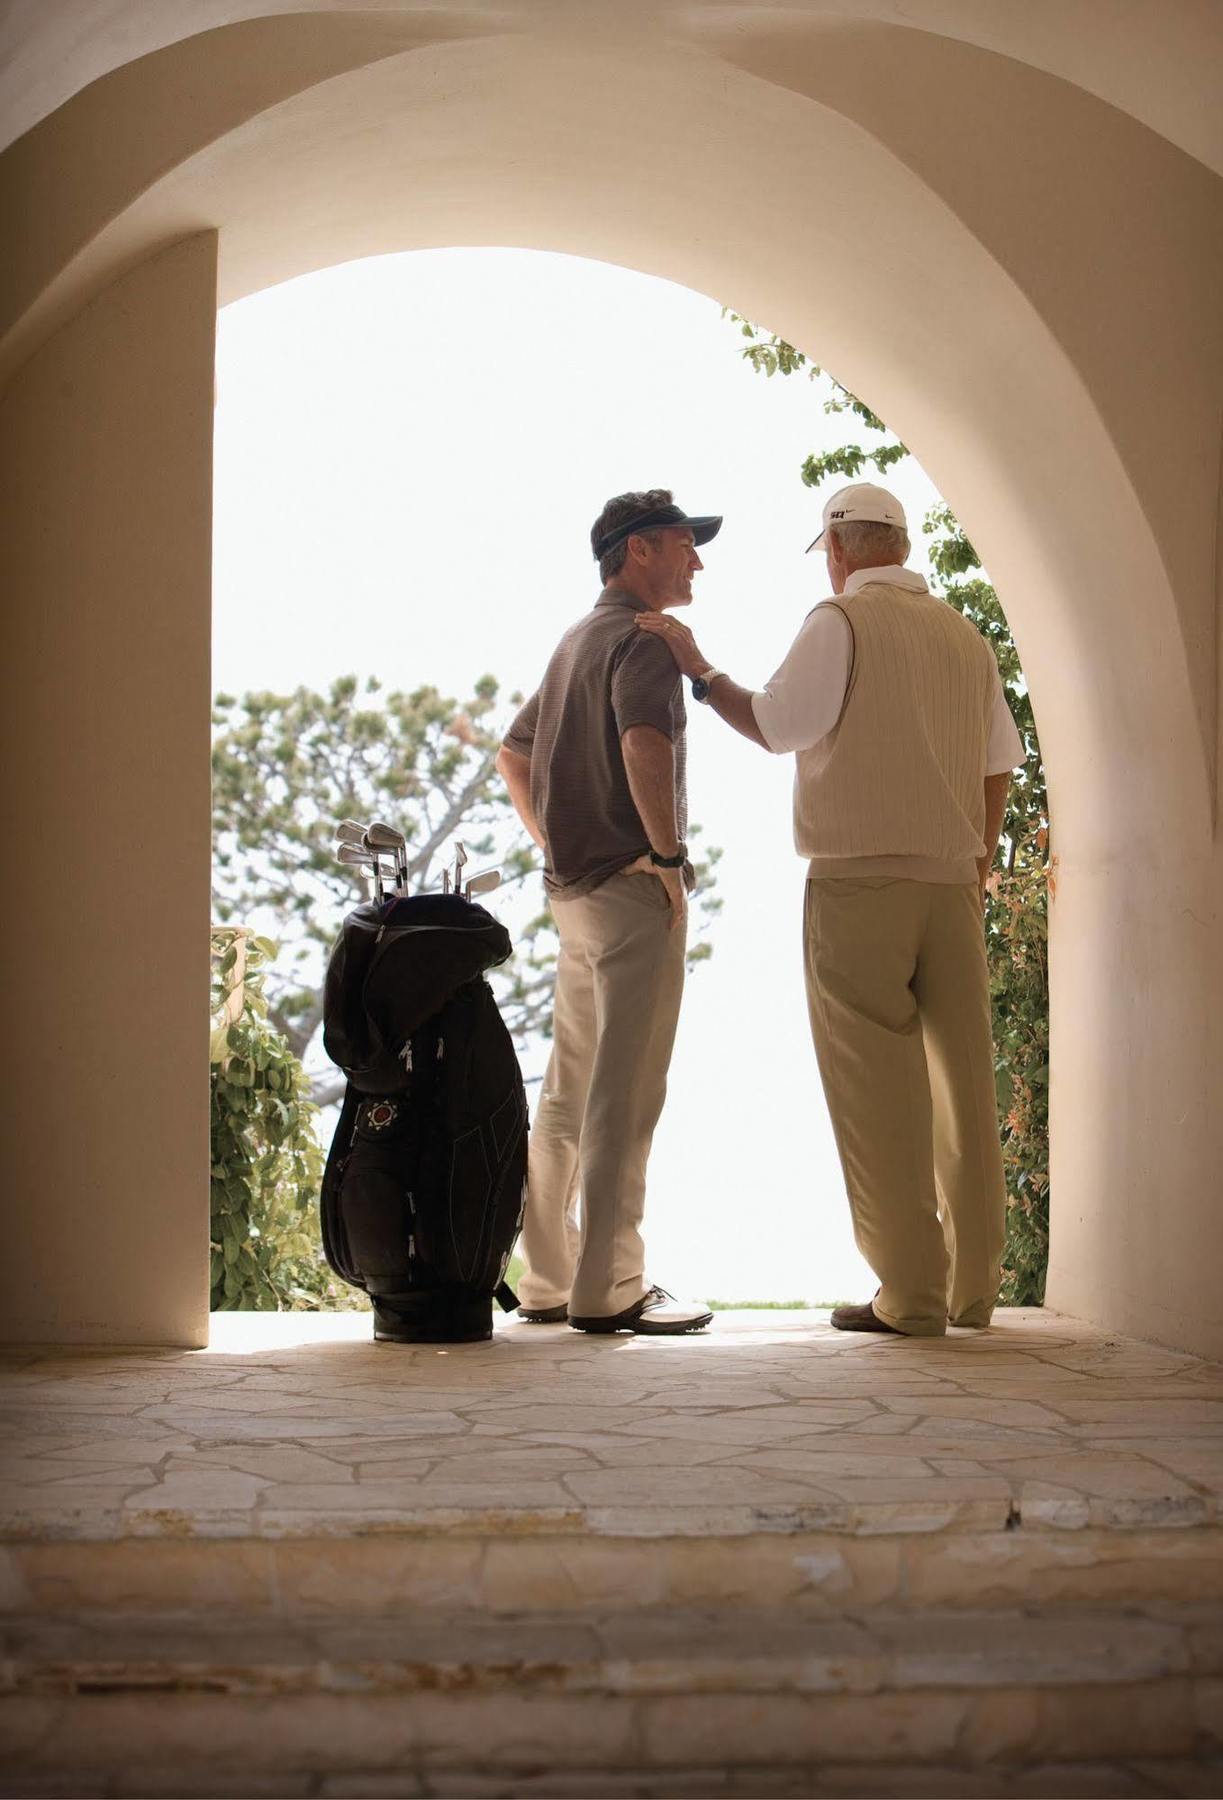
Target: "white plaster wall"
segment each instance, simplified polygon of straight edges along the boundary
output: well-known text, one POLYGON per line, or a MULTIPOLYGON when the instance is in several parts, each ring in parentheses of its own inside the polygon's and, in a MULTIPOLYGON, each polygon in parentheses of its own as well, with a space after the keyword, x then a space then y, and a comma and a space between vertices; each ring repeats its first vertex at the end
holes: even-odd
POLYGON ((0 403, 0 536, 6 606, 3 744, 11 859, 1 899, 8 971, 0 1089, 5 1116, 5 1205, 0 1211, 0 1329, 9 1341, 205 1343, 208 1299, 208 1073, 206 1039, 209 901, 209 659, 212 407, 216 237, 203 232, 138 265, 46 344, 20 373, 0 403))

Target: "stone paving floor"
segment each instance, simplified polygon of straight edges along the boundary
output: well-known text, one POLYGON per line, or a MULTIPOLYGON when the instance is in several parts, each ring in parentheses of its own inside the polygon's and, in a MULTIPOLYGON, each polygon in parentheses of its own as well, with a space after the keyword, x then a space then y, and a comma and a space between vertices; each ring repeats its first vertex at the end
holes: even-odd
POLYGON ((0 1535, 9 1540, 312 1536, 479 1527, 629 1535, 807 1531, 864 1533, 1094 1528, 1175 1530, 1219 1523, 1223 1478, 1223 1368, 1037 1310, 1003 1311, 991 1331, 912 1340, 836 1333, 820 1313, 720 1313, 708 1334, 679 1339, 581 1337, 567 1329, 502 1321, 491 1344, 446 1348, 373 1345, 368 1315, 219 1315, 208 1351, 14 1350, 0 1358, 0 1535))

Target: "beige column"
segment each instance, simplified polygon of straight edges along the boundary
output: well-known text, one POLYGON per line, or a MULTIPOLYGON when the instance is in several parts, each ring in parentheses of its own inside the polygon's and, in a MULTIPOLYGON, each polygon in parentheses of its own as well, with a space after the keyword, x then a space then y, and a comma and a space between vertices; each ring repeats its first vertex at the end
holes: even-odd
POLYGON ((7 624, 3 752, 9 815, 3 934, 9 966, 0 1087, 6 1124, 0 1333, 9 1340, 202 1344, 207 1334, 208 1078, 205 1032, 210 819, 209 773, 212 394, 216 296, 216 233, 204 232, 174 244, 130 270, 39 348, 0 396, 0 520, 7 624))

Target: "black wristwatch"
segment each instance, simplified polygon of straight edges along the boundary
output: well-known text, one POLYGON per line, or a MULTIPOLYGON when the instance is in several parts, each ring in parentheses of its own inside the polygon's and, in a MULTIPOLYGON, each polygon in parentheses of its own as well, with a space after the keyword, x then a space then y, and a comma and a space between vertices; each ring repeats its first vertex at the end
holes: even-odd
POLYGON ((691 680, 693 698, 699 703, 708 704, 711 697, 712 682, 725 672, 714 668, 711 664, 691 680))
POLYGON ((651 848, 649 854, 651 862, 657 867, 671 869, 682 869, 687 861, 687 849, 685 844, 681 842, 677 854, 670 857, 664 857, 651 848))

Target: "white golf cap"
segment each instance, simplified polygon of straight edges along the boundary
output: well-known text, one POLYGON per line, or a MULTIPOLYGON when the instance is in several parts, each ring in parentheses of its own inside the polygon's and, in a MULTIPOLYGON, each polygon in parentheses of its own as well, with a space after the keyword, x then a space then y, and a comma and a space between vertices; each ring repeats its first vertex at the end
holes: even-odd
POLYGON ((843 487, 832 494, 824 504, 821 532, 808 547, 808 552, 821 546, 830 523, 873 522, 889 524, 907 531, 907 521, 902 505, 888 490, 872 483, 859 483, 843 487))

